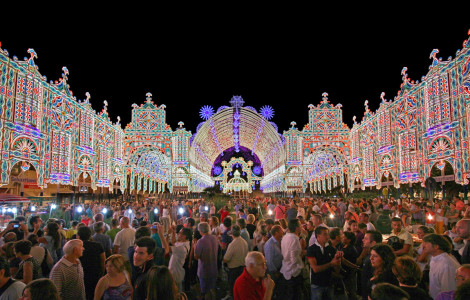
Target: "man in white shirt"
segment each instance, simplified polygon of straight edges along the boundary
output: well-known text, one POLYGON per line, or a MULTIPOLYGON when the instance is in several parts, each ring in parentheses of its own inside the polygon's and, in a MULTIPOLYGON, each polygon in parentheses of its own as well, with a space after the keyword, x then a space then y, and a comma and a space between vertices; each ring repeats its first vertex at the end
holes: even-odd
POLYGON ((135 237, 135 230, 129 226, 130 221, 129 218, 125 216, 121 218, 120 223, 121 230, 117 233, 114 240, 114 244, 113 253, 116 254, 121 254, 126 261, 129 259, 127 251, 129 247, 134 245, 135 237))
POLYGON ((361 212, 359 215, 359 223, 363 223, 367 225, 367 231, 375 231, 376 229, 374 225, 369 221, 369 214, 365 213, 366 212, 361 212))
POLYGON ((170 248, 171 255, 168 267, 174 279, 177 284, 179 291, 183 291, 182 283, 184 279, 185 275, 185 271, 183 266, 188 255, 190 251, 190 244, 189 240, 192 235, 191 229, 187 228, 182 228, 178 233, 177 239, 176 236, 176 227, 175 225, 169 228, 168 232, 171 236, 171 240, 173 245, 170 248))
POLYGON ((395 255, 397 256, 408 255, 412 257, 413 257, 413 245, 414 245, 412 236, 411 235, 408 231, 403 228, 403 224, 402 219, 397 217, 393 217, 391 221, 392 231, 390 235, 391 238, 391 236, 395 236, 402 240, 404 240, 404 244, 403 248, 394 251, 395 255))
MULTIPOLYGON (((319 214, 314 214, 312 218, 313 224, 315 227, 316 228, 321 226, 326 228, 330 228, 325 224, 323 222, 323 217, 319 214)), ((314 234, 313 232, 309 240, 308 245, 309 247, 314 244, 315 244, 316 240, 315 232, 314 234)))
POLYGON ((280 283, 280 288, 282 295, 278 298, 283 300, 292 299, 299 299, 300 297, 301 286, 303 282, 302 275, 302 270, 304 266, 302 259, 302 250, 299 238, 301 231, 300 223, 298 219, 291 219, 288 224, 288 231, 282 239, 281 244, 281 249, 283 258, 282 265, 280 272, 283 275, 283 279, 280 283))
POLYGON ((434 299, 441 291, 452 291, 456 290, 456 279, 455 281, 456 272, 460 265, 454 257, 449 254, 452 246, 442 235, 436 234, 428 234, 423 239, 423 250, 432 255, 430 264, 429 281, 429 294, 434 299))

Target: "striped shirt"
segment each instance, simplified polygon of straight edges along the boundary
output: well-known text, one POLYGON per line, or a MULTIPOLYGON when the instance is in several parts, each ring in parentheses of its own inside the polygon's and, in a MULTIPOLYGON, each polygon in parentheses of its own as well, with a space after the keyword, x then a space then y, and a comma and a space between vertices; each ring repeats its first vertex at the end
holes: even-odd
POLYGON ((63 299, 85 299, 84 275, 82 266, 78 258, 76 263, 72 263, 64 257, 55 264, 50 273, 50 278, 54 283, 57 288, 59 296, 63 299))

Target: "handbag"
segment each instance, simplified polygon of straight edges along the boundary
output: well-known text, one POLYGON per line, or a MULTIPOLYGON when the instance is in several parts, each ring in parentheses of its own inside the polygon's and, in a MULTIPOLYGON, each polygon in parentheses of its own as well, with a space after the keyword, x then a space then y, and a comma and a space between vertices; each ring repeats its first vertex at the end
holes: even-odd
POLYGON ((46 278, 48 278, 51 270, 51 268, 47 262, 48 252, 49 251, 45 248, 44 247, 45 252, 43 260, 41 264, 42 276, 46 278))

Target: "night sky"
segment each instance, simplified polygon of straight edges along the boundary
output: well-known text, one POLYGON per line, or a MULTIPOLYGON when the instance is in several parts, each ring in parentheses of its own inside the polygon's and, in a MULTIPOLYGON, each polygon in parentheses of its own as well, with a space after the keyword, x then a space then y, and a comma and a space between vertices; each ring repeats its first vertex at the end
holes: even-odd
POLYGON ((353 114, 361 121, 364 111, 364 101, 368 99, 370 110, 375 111, 379 106, 381 92, 385 92, 385 98, 389 100, 395 97, 402 81, 401 70, 407 66, 409 79, 421 81, 431 64, 430 53, 435 47, 440 51, 437 56, 446 60, 450 56, 454 57, 468 36, 470 20, 467 16, 460 16, 456 10, 453 15, 440 17, 400 14, 385 17, 381 13, 360 15, 351 14, 347 17, 331 15, 319 17, 318 12, 297 17, 293 15, 288 19, 281 14, 220 15, 211 19, 206 16, 183 17, 163 24, 142 17, 146 22, 121 22, 117 16, 104 25, 96 25, 84 15, 77 30, 70 24, 52 29, 35 29, 48 34, 21 34, 21 30, 1 30, 0 37, 1 47, 21 59, 28 57, 27 48, 34 48, 39 58, 35 60, 41 74, 54 81, 61 77, 63 65, 70 71, 68 83, 75 96, 80 100, 85 99, 85 93, 90 92, 92 107, 99 112, 103 107, 103 100, 109 101, 108 111, 113 122, 120 116, 123 127, 130 121, 132 103, 143 104, 147 92, 152 92, 154 103, 166 105, 167 123, 175 130, 179 121, 183 121, 186 128, 194 133, 200 121, 199 110, 203 105, 212 105, 215 111, 219 106, 228 105, 232 95, 242 95, 246 106, 260 107, 271 104, 276 114, 272 120, 277 124, 281 133, 289 128, 291 121, 295 121, 300 129, 308 122, 308 105, 320 103, 323 91, 328 93, 330 102, 343 104, 343 121, 351 127, 353 114))

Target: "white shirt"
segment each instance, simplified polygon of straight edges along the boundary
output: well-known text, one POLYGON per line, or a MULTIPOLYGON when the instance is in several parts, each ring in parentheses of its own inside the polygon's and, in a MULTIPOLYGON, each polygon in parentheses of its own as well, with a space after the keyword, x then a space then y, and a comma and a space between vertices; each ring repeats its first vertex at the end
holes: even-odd
POLYGON ((369 222, 365 225, 367 225, 367 231, 375 231, 376 229, 374 225, 370 222, 369 222))
POLYGON ((119 246, 119 255, 120 253, 127 262, 129 260, 128 253, 127 251, 130 246, 133 246, 135 239, 135 230, 132 228, 123 228, 116 234, 114 242, 114 246, 119 246))
POLYGON ((185 271, 183 267, 185 261, 190 249, 190 244, 189 240, 184 242, 176 242, 175 245, 170 247, 172 252, 169 263, 168 267, 174 279, 177 283, 183 281, 185 276, 185 271))
POLYGON ((304 266, 301 257, 302 251, 300 243, 299 238, 296 234, 288 232, 281 240, 281 249, 283 257, 282 266, 280 271, 287 281, 294 277, 298 276, 301 272, 304 266))
POLYGON ((460 265, 455 258, 447 253, 443 253, 436 256, 431 257, 429 277, 430 275, 429 288, 430 297, 434 298, 442 291, 456 291, 456 279, 455 281, 456 272, 460 265))

